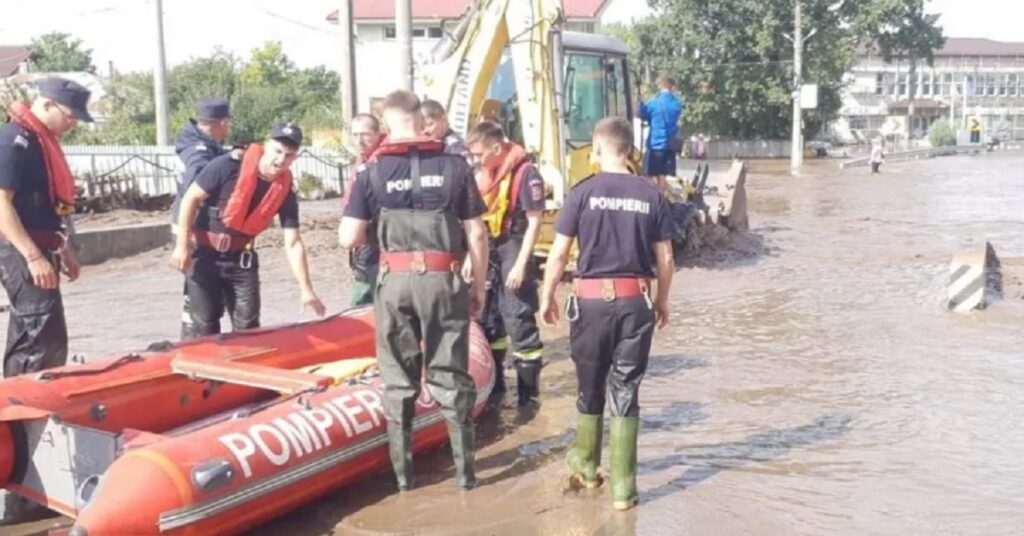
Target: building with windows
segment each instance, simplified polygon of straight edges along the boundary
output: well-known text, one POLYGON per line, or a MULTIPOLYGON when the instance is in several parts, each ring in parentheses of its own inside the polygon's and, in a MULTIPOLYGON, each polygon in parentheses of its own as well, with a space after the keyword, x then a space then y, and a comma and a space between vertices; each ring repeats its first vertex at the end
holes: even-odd
POLYGON ((886 123, 903 126, 906 130, 895 135, 919 139, 927 137, 928 128, 939 119, 953 120, 958 129, 965 130, 970 125, 979 125, 985 138, 1024 140, 1024 42, 1006 42, 969 38, 948 38, 944 47, 935 53, 933 65, 919 64, 912 79, 909 71, 909 63, 904 57, 887 64, 877 52, 863 51, 847 79, 840 119, 832 128, 839 138, 848 142, 864 141, 881 133, 891 133, 886 123), (908 115, 913 104, 913 116, 908 115), (892 117, 904 119, 893 122, 892 117))
MULTIPOLYGON (((400 48, 396 41, 395 4, 392 0, 355 0, 353 6, 356 46, 356 87, 359 110, 364 112, 372 109, 372 105, 388 93, 401 85, 401 73, 395 67, 399 64, 400 48)), ((429 52, 443 34, 442 26, 446 24, 450 28, 457 23, 470 4, 470 0, 412 0, 413 44, 414 62, 420 56, 429 52)), ((562 0, 566 21, 566 30, 579 32, 596 33, 600 31, 605 13, 613 2, 631 2, 637 0, 562 0)), ((337 11, 328 15, 328 20, 337 23, 337 11)))

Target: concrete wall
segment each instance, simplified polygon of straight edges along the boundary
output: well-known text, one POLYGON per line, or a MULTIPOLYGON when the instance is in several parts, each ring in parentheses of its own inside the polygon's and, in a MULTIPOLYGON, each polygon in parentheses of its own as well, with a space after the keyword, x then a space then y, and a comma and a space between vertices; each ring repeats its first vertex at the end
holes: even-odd
POLYGON ((79 231, 72 236, 71 244, 81 265, 92 265, 101 263, 113 258, 123 258, 170 244, 172 237, 169 224, 165 223, 158 224, 146 224, 79 231))

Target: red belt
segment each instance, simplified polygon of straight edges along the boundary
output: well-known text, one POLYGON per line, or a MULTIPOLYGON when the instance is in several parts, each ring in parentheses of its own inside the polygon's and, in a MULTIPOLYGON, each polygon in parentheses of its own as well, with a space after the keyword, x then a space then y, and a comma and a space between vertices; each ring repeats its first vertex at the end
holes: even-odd
MULTIPOLYGON (((46 250, 60 250, 65 244, 65 237, 56 231, 33 229, 26 229, 26 233, 38 248, 46 250)), ((9 240, 0 234, 0 240, 9 240)))
POLYGON ((599 278, 595 279, 574 279, 574 292, 578 299, 601 299, 605 301, 612 301, 618 298, 629 298, 647 295, 650 286, 647 278, 599 278))
POLYGON ((238 252, 249 248, 253 241, 252 237, 227 233, 219 233, 197 229, 192 233, 197 244, 208 247, 222 253, 231 252, 238 252))
POLYGON ((459 272, 461 265, 460 256, 452 253, 428 251, 424 252, 390 252, 380 251, 380 272, 413 272, 417 273, 436 272, 459 272))

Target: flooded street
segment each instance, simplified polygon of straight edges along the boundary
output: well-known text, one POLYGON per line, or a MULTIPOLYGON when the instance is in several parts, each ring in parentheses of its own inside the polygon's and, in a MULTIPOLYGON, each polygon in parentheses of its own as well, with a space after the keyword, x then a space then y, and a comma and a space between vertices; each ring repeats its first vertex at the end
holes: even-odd
MULTIPOLYGON (((680 271, 673 291, 674 323, 659 335, 642 392, 639 474, 640 506, 629 513, 613 513, 605 487, 589 495, 564 490, 563 457, 574 427, 575 378, 568 358, 565 326, 545 332, 550 364, 544 371, 544 405, 537 414, 520 414, 510 407, 485 415, 478 426, 480 489, 455 493, 448 448, 416 458, 420 488, 398 497, 386 472, 271 523, 254 534, 493 534, 498 535, 859 534, 1020 534, 1024 520, 1024 332, 1024 299, 1014 293, 985 312, 962 316, 944 310, 950 256, 966 247, 990 241, 1001 258, 1024 257, 1024 156, 950 157, 885 167, 874 177, 863 168, 840 172, 835 161, 809 163, 803 177, 789 177, 786 162, 755 164, 747 181, 752 233, 763 246, 758 253, 723 265, 680 271)), ((86 269, 83 281, 66 287, 73 353, 111 354, 177 335, 182 279, 164 266, 164 251, 86 269)), ((334 230, 325 222, 314 234, 314 282, 331 311, 341 310, 348 299, 348 269, 337 269, 345 257, 329 244, 334 230)), ((281 254, 270 248, 264 254, 264 324, 297 320, 298 294, 281 254)))

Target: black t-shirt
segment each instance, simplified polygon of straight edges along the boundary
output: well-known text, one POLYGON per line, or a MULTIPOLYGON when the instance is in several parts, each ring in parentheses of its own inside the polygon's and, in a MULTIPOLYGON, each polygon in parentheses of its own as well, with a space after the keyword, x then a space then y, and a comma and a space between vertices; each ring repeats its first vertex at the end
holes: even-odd
MULTIPOLYGON (((220 208, 227 205, 239 176, 241 162, 230 154, 225 154, 214 159, 201 171, 195 180, 196 184, 210 196, 201 207, 194 224, 195 228, 221 233, 228 232, 235 234, 241 234, 226 228, 220 218, 220 208)), ((281 228, 299 228, 299 211, 297 198, 294 192, 289 192, 278 212, 281 228)), ((270 181, 260 179, 258 183, 250 204, 247 214, 251 214, 267 194, 271 185, 270 181)))
POLYGON ((41 145, 35 135, 13 122, 0 126, 0 189, 15 191, 14 205, 19 218, 26 229, 49 230, 60 230, 62 223, 50 199, 48 175, 41 145))
POLYGON ((655 273, 654 243, 672 240, 674 228, 668 204, 656 187, 647 179, 627 174, 600 173, 577 184, 570 192, 556 222, 556 233, 577 238, 579 243, 578 278, 622 277, 653 277, 655 273))
MULTIPOLYGON (((439 153, 420 153, 420 166, 422 203, 424 211, 440 209, 445 202, 445 192, 449 194, 447 206, 461 221, 480 217, 484 212, 485 208, 468 163, 462 157, 439 153), (445 164, 451 176, 443 176, 445 164)), ((349 201, 344 212, 344 216, 366 221, 371 221, 381 208, 398 209, 411 209, 413 206, 409 158, 397 155, 383 155, 378 158, 378 177, 383 183, 383 199, 377 199, 377 191, 369 185, 371 174, 369 168, 358 173, 349 201)))

